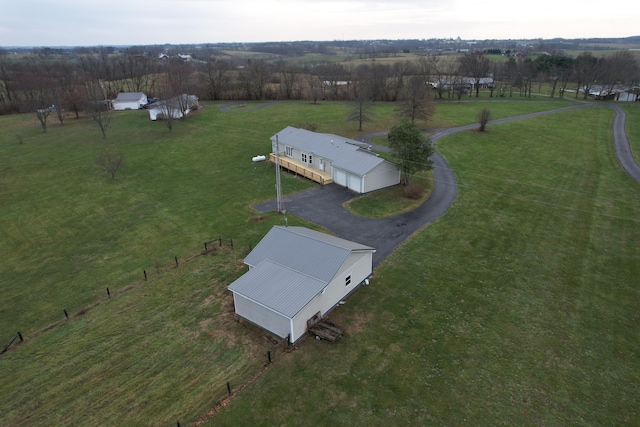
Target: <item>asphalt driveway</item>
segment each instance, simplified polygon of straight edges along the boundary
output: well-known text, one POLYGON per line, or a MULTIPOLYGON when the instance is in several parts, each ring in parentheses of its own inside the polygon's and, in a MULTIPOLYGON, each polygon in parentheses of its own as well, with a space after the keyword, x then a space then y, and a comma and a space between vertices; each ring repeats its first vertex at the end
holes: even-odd
MULTIPOLYGON (((333 184, 322 187, 317 187, 283 197, 284 209, 288 212, 324 227, 342 238, 371 246, 377 249, 373 257, 374 267, 392 253, 394 249, 414 233, 443 215, 453 204, 457 196, 457 185, 455 175, 441 154, 435 153, 432 158, 434 165, 433 169, 435 184, 430 198, 413 211, 395 217, 383 219, 371 219, 353 215, 343 208, 341 204, 359 195, 346 188, 333 184)), ((624 127, 624 113, 618 106, 612 106, 617 115, 613 127, 616 152, 624 170, 640 183, 640 168, 633 158, 624 127)), ((578 105, 490 121, 490 125, 592 106, 592 104, 583 103, 578 105)), ((439 131, 431 136, 432 142, 436 142, 439 138, 459 132, 478 128, 478 123, 439 131)), ((253 206, 259 212, 276 211, 276 200, 271 200, 253 206)), ((384 135, 384 133, 376 133, 360 139, 368 142, 370 137, 384 135)), ((380 149, 384 147, 374 147, 380 149)))

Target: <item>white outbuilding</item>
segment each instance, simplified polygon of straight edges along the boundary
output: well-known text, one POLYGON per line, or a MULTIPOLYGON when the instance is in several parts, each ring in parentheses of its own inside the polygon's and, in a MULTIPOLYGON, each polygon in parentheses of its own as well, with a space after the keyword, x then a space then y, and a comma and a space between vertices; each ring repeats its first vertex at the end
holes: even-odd
POLYGON ((311 321, 321 319, 371 275, 373 248, 303 227, 290 227, 274 226, 244 260, 250 270, 227 287, 233 294, 236 314, 282 338, 288 337, 292 343, 298 340, 306 333, 311 321))
POLYGON ((143 108, 144 106, 148 104, 148 99, 146 95, 142 92, 120 92, 117 96, 112 102, 113 110, 135 110, 143 108))

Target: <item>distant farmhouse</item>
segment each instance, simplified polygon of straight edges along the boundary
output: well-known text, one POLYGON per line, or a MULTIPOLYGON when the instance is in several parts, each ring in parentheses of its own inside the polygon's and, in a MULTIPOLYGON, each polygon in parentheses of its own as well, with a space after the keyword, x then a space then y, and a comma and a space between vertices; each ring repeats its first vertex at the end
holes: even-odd
POLYGON ((441 88, 446 90, 463 88, 470 91, 474 91, 476 89, 476 85, 481 89, 488 89, 494 87, 494 80, 490 77, 483 77, 476 80, 474 77, 460 77, 458 78, 445 78, 430 82, 427 83, 434 88, 441 88))
POLYGON ((313 325, 319 322, 348 295, 357 289, 359 285, 366 282, 371 274, 373 248, 303 227, 288 227, 274 226, 244 260, 250 270, 228 286, 233 295, 236 314, 282 338, 289 338, 290 342, 298 341, 313 325))
POLYGON ((112 102, 112 106, 114 110, 125 110, 140 109, 148 104, 148 99, 146 95, 142 92, 120 92, 117 96, 112 102))
POLYGON ((334 183, 348 188, 358 193, 364 193, 399 184, 400 180, 400 172, 395 164, 383 159, 368 149, 368 144, 336 135, 319 133, 293 127, 288 127, 271 137, 272 153, 269 160, 275 163, 276 157, 274 153, 278 152, 281 167, 311 179, 322 184, 334 183))

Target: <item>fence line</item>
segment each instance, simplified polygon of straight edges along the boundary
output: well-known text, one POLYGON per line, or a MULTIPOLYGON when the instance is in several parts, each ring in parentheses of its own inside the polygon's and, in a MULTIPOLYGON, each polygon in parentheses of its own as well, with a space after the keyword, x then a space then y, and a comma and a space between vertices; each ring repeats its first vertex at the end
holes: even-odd
MULTIPOLYGON (((162 267, 157 262, 155 266, 157 274, 155 276, 150 274, 145 268, 143 271, 143 278, 135 282, 113 291, 106 287, 107 296, 106 300, 129 291, 156 277, 158 277, 171 269, 177 268, 181 265, 177 256, 174 256, 174 265, 162 267)), ((63 307, 64 320, 55 321, 45 327, 35 331, 29 338, 36 337, 49 330, 50 330, 68 320, 72 317, 76 317, 85 313, 104 302, 106 298, 101 298, 82 308, 75 315, 70 315, 68 309, 63 307)), ((211 253, 215 247, 209 246, 214 242, 218 243, 218 247, 228 247, 234 249, 233 239, 229 238, 223 238, 219 236, 205 243, 205 251, 193 254, 185 258, 182 262, 183 265, 201 256, 211 253)), ((24 342, 24 337, 19 331, 0 353, 1 355, 9 351, 17 338, 19 338, 20 342, 24 342)))

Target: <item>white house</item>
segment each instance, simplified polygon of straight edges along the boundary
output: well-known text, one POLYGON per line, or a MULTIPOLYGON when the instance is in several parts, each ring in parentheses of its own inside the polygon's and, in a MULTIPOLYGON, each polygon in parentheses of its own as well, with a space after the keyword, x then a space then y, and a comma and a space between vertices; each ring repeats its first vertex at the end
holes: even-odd
POLYGON ((183 94, 167 100, 162 100, 150 105, 148 109, 151 121, 160 120, 170 115, 174 119, 179 119, 199 108, 198 97, 194 95, 183 94))
POLYGON ((367 144, 336 135, 319 133, 288 126, 271 138, 273 154, 278 151, 281 156, 292 159, 306 167, 329 174, 335 183, 348 188, 358 193, 365 193, 398 184, 400 180, 400 172, 395 164, 383 159, 369 150, 367 144))
POLYGON ((113 110, 125 110, 140 109, 148 104, 147 96, 141 92, 120 92, 117 96, 112 102, 113 110))
POLYGON ((290 343, 298 340, 306 333, 309 319, 319 320, 369 277, 372 271, 372 255, 376 250, 367 246, 302 227, 288 227, 274 226, 244 260, 250 270, 227 287, 233 293, 235 314, 283 338, 289 336, 290 343))

